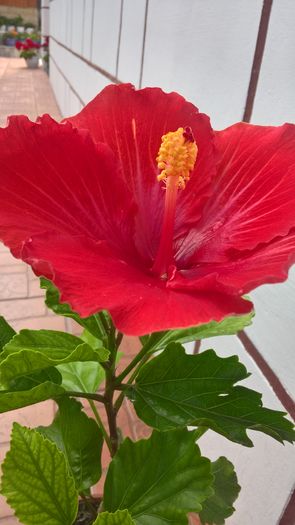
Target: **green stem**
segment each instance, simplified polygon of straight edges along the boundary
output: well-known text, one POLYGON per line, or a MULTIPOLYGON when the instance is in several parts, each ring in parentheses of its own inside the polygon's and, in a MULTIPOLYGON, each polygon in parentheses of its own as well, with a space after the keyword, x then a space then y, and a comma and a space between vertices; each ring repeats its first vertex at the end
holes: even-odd
POLYGON ((97 314, 99 317, 100 321, 102 324, 106 333, 108 334, 110 331, 110 327, 103 312, 104 311, 102 311, 97 314))
POLYGON ((106 380, 105 397, 106 401, 105 408, 108 420, 109 431, 110 435, 111 451, 111 456, 113 457, 118 449, 119 443, 119 438, 116 419, 117 414, 115 411, 113 401, 114 392, 115 384, 115 377, 111 368, 110 370, 106 370, 106 380))
POLYGON ((123 337, 124 334, 120 332, 117 333, 116 342, 116 346, 118 349, 122 341, 123 337))
POLYGON ((118 344, 116 339, 116 335, 115 328, 112 326, 109 333, 109 346, 110 354, 108 364, 108 368, 105 369, 105 376, 106 376, 104 397, 106 401, 105 404, 105 408, 108 420, 109 432, 111 448, 110 452, 112 457, 114 456, 118 448, 119 444, 119 438, 116 419, 117 415, 114 409, 114 405, 113 401, 115 389, 116 382, 116 378, 115 373, 118 344))
POLYGON ((123 390, 120 395, 118 397, 114 405, 114 407, 116 414, 118 413, 119 409, 120 409, 123 402, 124 401, 125 393, 123 390))
POLYGON ((94 314, 93 316, 98 326, 100 332, 103 333, 105 332, 105 328, 103 324, 99 315, 100 314, 94 314))
POLYGON ((122 383, 123 379, 135 368, 137 364, 141 362, 146 355, 151 350, 151 346, 148 341, 142 348, 141 350, 135 357, 122 373, 116 378, 116 384, 118 384, 122 383))
POLYGON ((125 396, 125 392, 128 386, 128 385, 133 384, 132 383, 138 374, 142 367, 148 360, 151 356, 153 354, 149 354, 149 353, 144 355, 144 356, 136 368, 133 372, 130 377, 126 383, 122 385, 119 385, 115 388, 122 390, 121 394, 119 396, 116 401, 114 407, 117 414, 123 402, 125 396))
POLYGON ((89 404, 92 410, 95 417, 97 423, 102 432, 104 438, 110 452, 111 454, 112 450, 112 447, 110 439, 104 426, 99 414, 93 401, 94 400, 89 399, 89 404))
POLYGON ((63 394, 64 395, 66 395, 72 397, 84 398, 97 401, 102 403, 105 404, 106 402, 106 400, 104 396, 99 394, 89 393, 73 391, 68 391, 63 394))

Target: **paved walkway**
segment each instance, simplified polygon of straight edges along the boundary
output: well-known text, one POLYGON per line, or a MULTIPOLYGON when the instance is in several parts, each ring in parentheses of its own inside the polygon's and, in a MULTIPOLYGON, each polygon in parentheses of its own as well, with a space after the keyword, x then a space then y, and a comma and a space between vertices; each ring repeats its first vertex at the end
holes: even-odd
MULTIPOLYGON (((0 243, 0 315, 4 316, 17 331, 25 327, 33 329, 44 328, 48 329, 65 330, 67 326, 64 318, 51 315, 44 303, 43 294, 39 286, 39 281, 27 265, 12 257, 8 249, 0 243)), ((16 114, 26 114, 34 121, 38 115, 46 112, 51 114, 55 119, 60 119, 60 114, 46 74, 42 69, 34 70, 27 69, 24 59, 12 59, 0 57, 0 126, 5 126, 7 115, 16 114)), ((12 422, 17 421, 22 424, 33 427, 42 424, 48 425, 54 414, 54 406, 52 402, 46 402, 9 413, 0 415, 0 461, 2 462, 7 449, 12 422)), ((0 523, 4 525, 15 525, 19 522, 11 516, 13 513, 6 503, 4 498, 0 498, 0 523)))
MULTIPOLYGON (((18 332, 21 328, 67 330, 78 334, 78 326, 73 325, 68 319, 52 315, 45 306, 42 292, 39 287, 39 281, 27 265, 12 257, 8 250, 0 242, 0 312, 18 332)), ((48 112, 54 118, 59 120, 61 116, 46 74, 42 69, 34 70, 28 70, 23 59, 0 58, 0 127, 5 125, 7 116, 13 114, 27 114, 31 120, 35 120, 38 115, 48 112)), ((2 462, 8 447, 9 437, 13 420, 22 424, 31 427, 50 424, 54 413, 54 402, 45 402, 13 412, 0 415, 0 462, 2 462)), ((128 435, 135 440, 148 435, 149 431, 135 416, 131 404, 125 401, 120 419, 120 425, 124 435, 128 435)), ((0 525, 15 525, 19 523, 12 515, 13 513, 6 503, 4 499, 0 497, 0 525)), ((123 343, 124 356, 121 361, 120 367, 124 366, 137 351, 139 344, 135 338, 127 338, 123 343)), ((109 459, 106 449, 103 453, 103 465, 106 469, 109 459)), ((101 492, 101 483, 97 486, 97 491, 101 492)), ((90 409, 86 408, 87 413, 91 415, 90 409)))
POLYGON ((46 74, 41 68, 36 70, 29 70, 26 66, 24 59, 0 57, 0 126, 5 125, 7 115, 15 114, 27 114, 32 121, 39 115, 45 113, 50 113, 53 118, 60 119, 60 113, 52 91, 46 74))

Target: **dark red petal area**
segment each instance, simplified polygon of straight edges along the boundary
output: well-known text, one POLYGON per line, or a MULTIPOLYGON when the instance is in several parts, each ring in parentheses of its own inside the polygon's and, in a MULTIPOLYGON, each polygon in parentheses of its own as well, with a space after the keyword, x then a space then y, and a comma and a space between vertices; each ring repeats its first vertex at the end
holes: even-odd
POLYGON ((70 123, 59 124, 46 115, 35 124, 24 117, 10 117, 9 126, 0 130, 0 238, 17 253, 22 242, 33 235, 48 231, 53 231, 75 235, 80 234, 96 239, 108 238, 109 242, 124 250, 128 247, 128 241, 132 236, 132 226, 130 216, 132 201, 130 194, 120 176, 113 153, 106 145, 94 143, 87 132, 74 129, 70 123))
POLYGON ((190 126, 196 140, 199 150, 196 167, 185 190, 179 193, 177 206, 176 237, 184 235, 190 225, 196 223, 201 213, 201 204, 210 193, 210 182, 215 172, 215 163, 212 131, 208 117, 198 113, 197 108, 176 93, 165 94, 160 88, 148 88, 136 91, 130 84, 108 86, 77 115, 67 120, 77 127, 89 130, 93 139, 97 142, 106 142, 118 157, 125 180, 133 195, 138 207, 138 213, 136 217, 136 243, 148 266, 151 266, 158 248, 164 205, 164 194, 163 185, 157 182, 157 174, 156 159, 163 135, 170 131, 175 131, 180 127, 190 126))
POLYGON ((145 274, 117 258, 110 250, 104 242, 95 242, 77 237, 67 237, 52 235, 34 237, 24 245, 21 256, 26 262, 32 266, 38 275, 44 275, 53 281, 60 290, 62 301, 70 303, 73 309, 84 317, 103 309, 109 310, 118 329, 124 333, 131 335, 138 335, 173 328, 190 326, 208 322, 213 319, 220 320, 227 315, 245 313, 251 310, 252 304, 242 299, 210 290, 202 290, 194 294, 175 292, 166 288, 165 283, 145 274))
POLYGON ((268 244, 259 247, 251 252, 241 252, 236 254, 236 260, 220 269, 217 280, 231 293, 235 290, 239 293, 247 293, 261 284, 270 283, 281 282, 287 279, 290 266, 295 263, 295 228, 293 228, 286 237, 277 238, 268 244))
POLYGON ((230 259, 230 249, 251 250, 261 243, 266 243, 278 236, 285 236, 295 224, 295 125, 287 124, 280 127, 266 127, 240 123, 216 134, 216 147, 220 158, 216 177, 213 181, 212 195, 204 207, 204 214, 197 230, 190 232, 185 245, 194 253, 191 264, 222 262, 230 259))
POLYGON ((232 294, 241 295, 246 294, 258 286, 263 284, 281 282, 287 279, 288 274, 288 270, 295 261, 295 228, 293 228, 286 237, 279 237, 267 244, 258 246, 255 250, 249 251, 237 251, 232 254, 232 260, 224 263, 210 263, 201 265, 193 269, 179 272, 169 284, 170 288, 182 290, 198 290, 205 282, 210 288, 210 283, 215 282, 215 288, 220 291, 232 294))

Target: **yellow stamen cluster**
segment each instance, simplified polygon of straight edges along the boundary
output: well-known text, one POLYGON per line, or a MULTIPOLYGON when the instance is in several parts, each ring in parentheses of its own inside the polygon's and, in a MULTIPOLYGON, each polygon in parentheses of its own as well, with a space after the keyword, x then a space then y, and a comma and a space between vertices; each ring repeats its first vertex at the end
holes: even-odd
POLYGON ((196 161, 198 150, 197 146, 190 128, 181 128, 176 131, 168 133, 162 136, 162 143, 159 150, 157 158, 157 164, 161 172, 158 176, 159 181, 164 180, 166 182, 169 176, 178 177, 178 181, 179 187, 183 189, 190 177, 190 173, 193 169, 196 161))

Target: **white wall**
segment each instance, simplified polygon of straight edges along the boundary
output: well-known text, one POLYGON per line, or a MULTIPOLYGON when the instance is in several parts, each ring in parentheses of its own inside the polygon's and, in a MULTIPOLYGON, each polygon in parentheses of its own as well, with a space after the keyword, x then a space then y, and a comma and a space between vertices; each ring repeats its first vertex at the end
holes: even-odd
MULTIPOLYGON (((213 126, 219 129, 242 119, 245 107, 263 0, 50 0, 50 77, 60 109, 65 116, 76 113, 106 85, 115 80, 133 82, 137 87, 159 85, 166 91, 177 90, 212 117, 213 126)), ((224 453, 234 460, 243 489, 237 504, 237 513, 226 522, 230 525, 276 525, 288 500, 292 485, 295 455, 289 446, 283 447, 265 436, 253 433, 255 449, 242 449, 210 432, 202 438, 204 451, 213 458, 224 453)), ((295 31, 295 0, 274 0, 258 85, 253 109, 252 123, 275 124, 295 120, 295 31)), ((295 270, 287 283, 262 287, 252 294, 255 303, 257 315, 253 326, 246 331, 248 335, 272 369, 288 393, 294 392, 295 380, 294 360, 295 322, 295 270)), ((242 360, 254 374, 249 383, 263 393, 265 401, 270 407, 284 409, 262 372, 248 354, 238 338, 230 337, 203 342, 202 348, 213 346, 222 355, 239 354, 242 360)))

